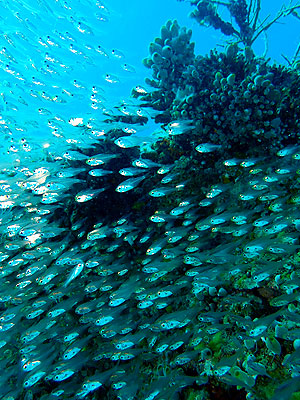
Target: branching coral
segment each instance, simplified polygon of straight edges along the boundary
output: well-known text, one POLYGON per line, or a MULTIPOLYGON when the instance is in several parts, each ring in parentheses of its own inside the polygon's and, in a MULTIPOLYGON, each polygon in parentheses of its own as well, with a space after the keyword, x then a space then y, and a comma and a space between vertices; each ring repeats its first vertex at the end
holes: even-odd
POLYGON ((190 15, 197 20, 199 24, 204 25, 211 26, 216 29, 221 31, 224 35, 233 37, 235 42, 241 43, 246 47, 252 47, 253 44, 261 34, 266 32, 270 27, 284 17, 292 15, 298 18, 297 10, 300 9, 300 2, 295 3, 291 0, 288 5, 284 5, 284 3, 274 18, 269 15, 260 22, 261 0, 230 0, 226 1, 212 0, 188 0, 195 8, 190 15), (227 9, 232 17, 229 21, 225 21, 222 16, 222 8, 227 9))

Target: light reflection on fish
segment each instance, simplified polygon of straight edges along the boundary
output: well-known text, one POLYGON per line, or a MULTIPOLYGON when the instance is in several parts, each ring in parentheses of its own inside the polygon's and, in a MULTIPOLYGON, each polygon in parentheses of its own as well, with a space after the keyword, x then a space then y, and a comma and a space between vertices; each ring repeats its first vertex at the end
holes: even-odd
POLYGON ((102 189, 92 190, 84 190, 76 194, 75 199, 75 201, 79 203, 83 203, 91 200, 97 196, 105 190, 105 188, 100 188, 102 189))
POLYGON ((145 179, 146 176, 145 175, 134 178, 130 178, 120 183, 115 190, 118 192, 123 193, 131 190, 138 186, 141 181, 145 179))
POLYGON ((126 136, 120 137, 117 139, 115 139, 114 143, 118 146, 122 148, 130 148, 139 146, 143 144, 144 143, 151 142, 151 138, 147 137, 135 136, 130 135, 132 136, 126 136))

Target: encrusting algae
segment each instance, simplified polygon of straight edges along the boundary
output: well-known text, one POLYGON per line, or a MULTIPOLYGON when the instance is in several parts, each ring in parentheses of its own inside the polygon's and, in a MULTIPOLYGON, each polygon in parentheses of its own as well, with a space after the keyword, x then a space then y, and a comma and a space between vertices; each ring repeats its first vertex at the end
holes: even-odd
MULTIPOLYGON (((300 177, 300 78, 296 63, 292 66, 272 65, 264 58, 242 51, 236 42, 231 44, 224 53, 213 50, 208 56, 195 56, 190 31, 180 27, 177 21, 169 21, 161 28, 161 35, 150 44, 150 55, 143 62, 153 73, 146 81, 147 87, 137 86, 132 91, 134 101, 110 111, 102 108, 103 118, 100 122, 93 114, 89 119, 73 118, 67 123, 57 115, 45 117, 54 133, 51 147, 45 147, 43 158, 37 159, 34 149, 27 150, 28 142, 10 144, 9 152, 19 154, 13 166, 7 165, 1 170, 0 335, 1 399, 158 399, 275 399, 297 399, 300 388, 299 296, 300 177), (151 117, 162 126, 152 137, 138 139, 138 133, 151 117)), ((212 12, 204 20, 215 27, 216 1, 190 2, 198 7, 193 16, 201 22, 200 11, 212 12)), ((12 117, 2 124, 3 132, 16 124, 12 117)), ((234 10, 245 1, 229 1, 228 5, 234 10)), ((244 19, 240 24, 241 32, 248 32, 244 19)), ((89 26, 79 24, 80 30, 89 31, 89 26)), ((114 50, 113 56, 122 58, 122 53, 114 50)), ((246 38, 242 43, 252 46, 246 38)))

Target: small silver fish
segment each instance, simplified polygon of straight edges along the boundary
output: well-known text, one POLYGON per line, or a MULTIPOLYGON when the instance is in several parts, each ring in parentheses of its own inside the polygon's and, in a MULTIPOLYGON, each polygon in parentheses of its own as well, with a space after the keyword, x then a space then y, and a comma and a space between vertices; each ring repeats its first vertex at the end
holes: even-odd
POLYGON ((242 161, 242 159, 232 158, 234 159, 228 159, 223 162, 224 165, 229 167, 234 166, 235 166, 239 165, 242 161))
POLYGON ((134 89, 137 93, 142 94, 147 94, 148 92, 145 88, 139 85, 134 88, 134 89))
POLYGON ((194 129, 196 127, 193 125, 193 121, 191 120, 179 120, 177 121, 173 121, 168 124, 166 130, 169 134, 174 136, 177 135, 185 134, 185 133, 190 131, 194 129))
POLYGON ((86 164, 87 164, 94 167, 94 166, 98 166, 104 164, 108 162, 112 159, 120 156, 118 155, 120 154, 98 154, 91 157, 86 160, 86 164))
POLYGON ((132 162, 132 165, 135 167, 137 167, 146 169, 151 168, 160 167, 161 165, 148 159, 137 159, 132 162))
POLYGON ((143 144, 143 143, 147 143, 151 142, 151 139, 146 137, 136 136, 124 136, 116 139, 114 142, 116 145, 122 148, 130 148, 139 146, 143 144))
POLYGON ((134 176, 139 175, 143 173, 143 170, 137 168, 131 167, 127 167, 129 168, 121 168, 123 169, 119 170, 119 174, 123 175, 124 176, 134 176))
POLYGON ((63 154, 63 157, 69 160, 76 161, 86 160, 89 157, 79 152, 75 151, 68 151, 63 154))
POLYGON ((111 53, 112 55, 113 56, 119 59, 124 58, 125 56, 120 50, 116 49, 112 49, 111 53))
POLYGON ((92 200, 94 198, 99 194, 103 192, 107 188, 100 188, 102 189, 92 190, 84 190, 78 193, 77 194, 75 197, 75 201, 79 203, 81 203, 92 200))
POLYGON ((100 169, 93 169, 89 171, 88 174, 94 177, 102 177, 113 173, 113 171, 100 169))
POLYGON ((144 174, 143 176, 134 178, 130 178, 126 180, 119 184, 115 190, 116 192, 123 193, 131 190, 137 186, 141 181, 145 179, 146 176, 144 174))
POLYGON ((223 146, 211 143, 202 143, 198 145, 197 145, 195 149, 200 153, 207 153, 212 152, 218 150, 220 150, 222 147, 223 146))
POLYGON ((131 73, 135 73, 136 71, 134 67, 126 63, 122 64, 121 66, 123 69, 124 70, 131 73))
POLYGON ((172 188, 168 187, 169 188, 164 187, 160 187, 158 188, 152 189, 149 193, 150 196, 153 197, 162 197, 167 195, 175 191, 177 189, 173 187, 172 188))
POLYGON ((295 153, 299 150, 299 145, 290 145, 280 150, 275 154, 280 157, 284 157, 289 155, 293 155, 295 153))
POLYGON ((101 55, 105 57, 109 58, 108 52, 100 45, 99 44, 96 48, 95 46, 95 51, 99 53, 101 55))
POLYGON ((119 80, 118 76, 111 74, 105 74, 103 77, 105 81, 109 82, 107 83, 115 84, 120 82, 120 78, 119 80))

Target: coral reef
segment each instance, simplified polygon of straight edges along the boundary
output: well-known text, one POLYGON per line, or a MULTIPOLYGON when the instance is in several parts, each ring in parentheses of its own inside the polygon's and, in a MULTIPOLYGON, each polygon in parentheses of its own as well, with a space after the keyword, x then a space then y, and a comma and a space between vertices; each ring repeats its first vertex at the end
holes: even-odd
MULTIPOLYGON (((143 62, 153 73, 147 81, 150 91, 137 87, 132 91, 140 107, 134 115, 130 115, 127 104, 110 114, 102 124, 104 134, 97 137, 100 127, 93 121, 71 121, 72 140, 66 139, 58 119, 51 121, 55 134, 55 146, 46 151, 46 159, 38 164, 25 156, 14 167, 2 169, 1 225, 0 366, 6 373, 0 377, 0 393, 2 399, 142 399, 204 399, 211 400, 225 398, 255 400, 298 398, 300 369, 299 354, 299 240, 300 236, 299 195, 300 76, 298 69, 270 64, 263 58, 249 57, 234 43, 223 54, 213 51, 207 56, 195 56, 190 31, 180 27, 176 21, 169 21, 161 28, 161 35, 150 44, 149 55, 143 62), (135 134, 153 114, 162 127, 157 139, 141 152, 144 138, 138 140, 135 134)), ((214 25, 226 30, 209 1, 199 1, 197 9, 215 13, 214 25)), ((244 33, 245 16, 235 19, 244 33)), ((237 1, 229 3, 234 7, 246 3, 237 1)))
MULTIPOLYGON (((147 82, 156 89, 141 98, 150 105, 164 112, 155 117, 158 122, 168 123, 175 119, 186 119, 195 121, 195 127, 189 136, 189 143, 185 144, 191 148, 200 135, 201 140, 211 142, 222 142, 225 158, 234 152, 240 156, 248 153, 249 146, 257 155, 262 147, 273 153, 287 143, 291 144, 298 142, 300 124, 298 119, 299 111, 299 75, 296 70, 274 65, 269 65, 263 58, 254 58, 251 62, 239 51, 237 45, 230 45, 225 53, 219 53, 212 51, 209 57, 198 56, 190 60, 188 65, 184 66, 174 61, 168 67, 168 76, 178 76, 175 88, 173 80, 169 81, 160 77, 160 71, 163 67, 158 64, 151 64, 151 59, 147 59, 145 64, 153 69, 153 79, 147 82), (161 100, 167 98, 168 102, 161 100), (158 89, 164 86, 164 90, 158 89)), ((183 146, 182 137, 175 135, 171 139, 183 146)), ((172 51, 176 55, 176 47, 172 51)))

